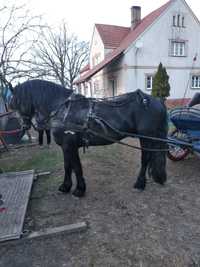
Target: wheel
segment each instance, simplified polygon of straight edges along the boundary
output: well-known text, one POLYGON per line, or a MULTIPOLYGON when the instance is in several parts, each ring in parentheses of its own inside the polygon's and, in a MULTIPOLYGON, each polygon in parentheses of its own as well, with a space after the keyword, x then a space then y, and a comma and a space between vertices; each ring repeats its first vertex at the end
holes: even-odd
MULTIPOLYGON (((185 159, 186 157, 190 152, 191 151, 187 148, 183 148, 179 146, 174 146, 173 144, 173 146, 169 144, 169 151, 167 152, 167 156, 170 160, 175 161, 179 161, 185 159)), ((169 135, 171 137, 182 139, 184 140, 184 134, 180 132, 176 129, 172 131, 169 135)))

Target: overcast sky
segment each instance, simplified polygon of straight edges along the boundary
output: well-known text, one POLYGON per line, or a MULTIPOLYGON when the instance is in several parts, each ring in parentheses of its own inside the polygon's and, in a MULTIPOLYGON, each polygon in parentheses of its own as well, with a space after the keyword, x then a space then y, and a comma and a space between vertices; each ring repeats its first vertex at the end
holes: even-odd
MULTIPOLYGON (((71 32, 75 33, 78 37, 82 40, 90 41, 94 24, 97 23, 101 23, 117 25, 124 26, 130 26, 130 7, 134 5, 140 5, 142 9, 142 17, 143 17, 155 9, 167 2, 167 0, 52 0, 26 0, 28 6, 34 14, 43 14, 47 22, 53 25, 64 19, 67 23, 71 32)), ((187 0, 188 5, 189 5, 199 20, 200 18, 200 0, 187 0)))

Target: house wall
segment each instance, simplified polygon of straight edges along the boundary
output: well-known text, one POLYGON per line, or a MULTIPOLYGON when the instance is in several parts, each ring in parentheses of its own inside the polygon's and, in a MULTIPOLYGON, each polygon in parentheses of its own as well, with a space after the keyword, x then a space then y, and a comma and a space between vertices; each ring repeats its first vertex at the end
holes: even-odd
POLYGON ((189 84, 186 97, 192 97, 197 90, 191 89, 189 81, 191 77, 191 73, 200 73, 200 57, 194 63, 193 59, 196 53, 200 55, 200 26, 199 24, 185 5, 181 0, 176 0, 170 7, 141 37, 126 51, 123 61, 127 68, 122 70, 124 73, 124 87, 126 92, 132 91, 134 89, 139 88, 147 92, 145 81, 145 75, 155 73, 160 62, 165 66, 170 77, 169 81, 171 86, 170 97, 173 98, 180 98, 184 96, 184 93, 189 84), (177 38, 187 41, 187 57, 175 57, 169 56, 169 40, 177 38), (185 28, 172 27, 173 14, 176 12, 184 13, 185 19, 185 28))
POLYGON ((92 68, 104 59, 104 45, 100 36, 95 26, 94 28, 93 37, 92 39, 90 51, 90 64, 91 68, 92 68), (94 62, 95 61, 97 62, 94 62))
MULTIPOLYGON (((200 75, 200 24, 183 0, 175 0, 163 14, 125 51, 124 56, 110 64, 91 78, 91 88, 92 96, 96 97, 113 96, 112 86, 112 82, 114 79, 116 88, 115 93, 120 94, 132 91, 139 88, 148 93, 152 92, 146 89, 146 76, 155 74, 156 71, 160 62, 166 67, 171 88, 170 93, 170 98, 180 98, 184 97, 189 98, 193 96, 198 90, 191 89, 191 78, 192 74, 196 74, 200 75), (187 53, 186 57, 173 57, 169 55, 171 39, 182 40, 186 41, 186 45, 187 53), (184 14, 185 22, 185 27, 173 27, 173 15, 178 12, 184 14), (197 61, 193 61, 195 54, 198 54, 197 61), (99 85, 95 90, 95 83, 99 85)), ((90 54, 90 66, 93 67, 94 63, 92 59, 97 55, 98 63, 101 62, 112 49, 105 49, 98 31, 94 28, 90 54)))
POLYGON ((103 79, 104 79, 105 96, 107 97, 111 97, 115 95, 115 96, 124 93, 124 77, 123 64, 123 60, 124 59, 120 58, 113 63, 109 65, 105 68, 104 75, 103 79), (113 87, 113 80, 114 82, 114 93, 113 95, 113 90, 112 85, 113 87))

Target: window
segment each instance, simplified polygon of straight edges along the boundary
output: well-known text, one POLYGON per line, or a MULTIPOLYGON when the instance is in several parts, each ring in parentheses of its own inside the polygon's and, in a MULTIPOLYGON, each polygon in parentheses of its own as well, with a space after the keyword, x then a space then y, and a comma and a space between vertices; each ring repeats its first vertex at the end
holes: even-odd
POLYGON ((180 27, 184 28, 185 26, 185 18, 184 14, 179 13, 174 15, 173 15, 172 19, 172 23, 173 27, 180 27))
POLYGON ((173 26, 176 26, 176 16, 174 14, 173 19, 173 26))
POLYGON ((117 83, 115 79, 111 79, 113 80, 110 80, 111 96, 112 97, 113 97, 117 95, 117 83))
POLYGON ((191 88, 196 89, 200 89, 200 75, 192 75, 191 88))
POLYGON ((98 53, 94 55, 92 59, 92 63, 94 67, 95 66, 100 63, 101 59, 101 55, 102 54, 98 53))
POLYGON ((184 25, 185 18, 183 17, 182 17, 182 27, 186 27, 184 25))
POLYGON ((181 41, 175 41, 171 40, 170 45, 171 46, 170 49, 170 55, 173 56, 178 56, 182 57, 186 56, 185 42, 183 41, 179 42, 181 41))
POLYGON ((178 13, 177 18, 177 27, 180 27, 180 15, 178 13))
POLYGON ((153 79, 153 75, 148 75, 150 74, 146 75, 146 90, 152 90, 153 79))
POLYGON ((99 81, 97 80, 95 80, 93 86, 94 84, 94 95, 96 96, 98 94, 99 88, 99 81))

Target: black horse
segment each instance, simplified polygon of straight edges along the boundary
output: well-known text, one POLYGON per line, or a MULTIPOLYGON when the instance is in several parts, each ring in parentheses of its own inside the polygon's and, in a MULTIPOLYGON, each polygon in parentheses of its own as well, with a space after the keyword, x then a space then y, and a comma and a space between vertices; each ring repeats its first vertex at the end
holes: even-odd
MULTIPOLYGON (((88 145, 94 146, 111 144, 116 140, 120 140, 134 133, 149 136, 160 138, 166 138, 167 134, 167 114, 164 105, 158 100, 138 90, 137 91, 110 99, 100 100, 99 101, 79 95, 74 95, 73 91, 51 82, 40 80, 30 80, 16 86, 13 90, 13 95, 10 106, 19 112, 22 117, 25 127, 30 128, 32 119, 36 112, 42 114, 43 120, 52 120, 52 128, 55 141, 62 149, 64 157, 64 162, 65 174, 64 181, 59 188, 60 191, 67 193, 71 190, 72 184, 71 174, 73 170, 77 180, 76 188, 73 193, 75 196, 80 197, 84 195, 86 190, 86 186, 79 155, 79 148, 88 145)), ((163 184, 166 180, 166 144, 162 142, 141 137, 140 142, 142 151, 141 154, 141 168, 136 182, 134 187, 140 190, 144 190, 146 183, 146 169, 157 183, 163 184)))

